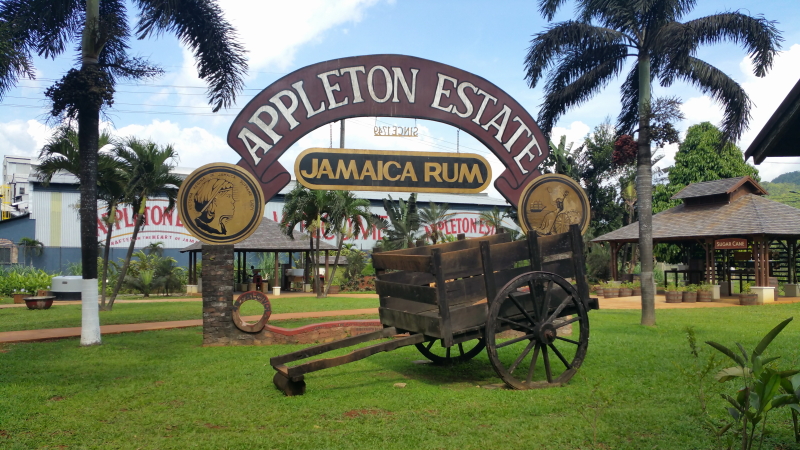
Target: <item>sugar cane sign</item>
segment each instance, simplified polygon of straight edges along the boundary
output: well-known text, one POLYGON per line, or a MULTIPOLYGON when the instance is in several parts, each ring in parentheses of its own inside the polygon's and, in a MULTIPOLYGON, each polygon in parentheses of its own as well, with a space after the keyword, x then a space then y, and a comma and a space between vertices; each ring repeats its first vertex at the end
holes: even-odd
POLYGON ((518 217, 523 233, 532 230, 541 236, 558 234, 567 232, 571 224, 577 224, 581 230, 582 235, 588 228, 590 217, 590 208, 587 195, 578 183, 570 177, 559 174, 546 174, 535 179, 525 188, 518 204, 518 217))
POLYGON ((252 174, 236 165, 224 163, 212 163, 201 167, 192 172, 182 183, 178 193, 178 208, 181 219, 188 231, 205 244, 234 244, 242 241, 251 235, 258 227, 263 217, 264 199, 259 183, 252 174))
POLYGON ((454 154, 435 152, 387 151, 311 148, 302 152, 296 160, 294 170, 298 182, 311 189, 323 189, 416 192, 461 193, 477 193, 483 191, 488 185, 492 177, 490 164, 478 154, 454 154))
MULTIPOLYGON (((277 160, 287 149, 308 133, 328 123, 355 117, 397 117, 427 119, 448 124, 467 132, 488 147, 507 169, 494 181, 494 186, 512 204, 517 204, 524 188, 541 173, 536 169, 549 155, 548 142, 534 120, 520 104, 494 84, 478 76, 460 69, 433 61, 402 55, 369 55, 337 59, 307 66, 283 77, 260 92, 238 114, 227 134, 228 145, 242 157, 238 165, 250 172, 259 181, 267 202, 291 181, 291 175, 277 160)), ((395 165, 389 166, 390 177, 394 177, 395 165)))
POLYGON ((718 239, 714 241, 714 249, 748 249, 748 240, 745 238, 727 238, 725 239, 718 239))

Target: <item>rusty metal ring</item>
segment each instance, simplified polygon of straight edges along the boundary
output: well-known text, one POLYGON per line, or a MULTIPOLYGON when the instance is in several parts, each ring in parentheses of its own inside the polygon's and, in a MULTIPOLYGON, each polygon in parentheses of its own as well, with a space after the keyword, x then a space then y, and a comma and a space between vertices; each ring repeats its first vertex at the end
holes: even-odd
POLYGON ((257 333, 264 329, 271 314, 271 304, 266 294, 256 291, 249 291, 240 295, 233 304, 232 311, 232 318, 235 326, 242 331, 249 333, 257 333), (259 321, 253 324, 249 324, 241 318, 239 310, 243 303, 251 300, 256 301, 264 306, 264 312, 259 321))

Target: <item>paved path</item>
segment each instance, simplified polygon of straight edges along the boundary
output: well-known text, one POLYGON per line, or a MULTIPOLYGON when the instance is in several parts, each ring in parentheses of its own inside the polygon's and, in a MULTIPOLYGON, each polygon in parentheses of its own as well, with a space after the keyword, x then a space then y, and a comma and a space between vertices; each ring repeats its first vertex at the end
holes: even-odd
MULTIPOLYGON (((80 326, 70 328, 61 328, 4 332, 0 332, 0 343, 27 342, 40 341, 65 338, 80 337, 81 331, 80 326)), ((192 320, 114 325, 101 326, 101 334, 112 334, 191 327, 202 326, 202 319, 192 320)), ((330 311, 272 314, 270 320, 281 320, 362 315, 378 315, 378 308, 330 311)), ((250 321, 258 321, 262 316, 248 316, 243 319, 250 321)))

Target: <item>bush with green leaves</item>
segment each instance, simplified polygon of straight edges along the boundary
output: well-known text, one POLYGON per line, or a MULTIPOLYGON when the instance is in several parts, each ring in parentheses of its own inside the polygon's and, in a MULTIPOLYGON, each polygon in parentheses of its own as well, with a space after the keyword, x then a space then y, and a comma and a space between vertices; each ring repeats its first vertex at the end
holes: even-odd
POLYGON ((734 361, 737 365, 721 370, 715 377, 721 383, 732 381, 741 381, 743 385, 738 390, 734 396, 723 394, 723 398, 733 407, 726 408, 733 421, 718 427, 713 422, 717 436, 727 435, 727 448, 731 450, 735 446, 745 450, 751 450, 755 442, 759 442, 758 449, 762 447, 764 440, 768 415, 774 408, 789 407, 792 412, 795 440, 800 443, 800 428, 798 428, 798 416, 800 409, 800 370, 777 370, 773 364, 781 356, 764 357, 762 356, 769 345, 777 336, 794 318, 790 317, 779 324, 764 336, 756 347, 749 354, 740 343, 736 343, 739 353, 716 342, 708 341, 706 343, 734 361))
POLYGON ((10 296, 15 293, 20 293, 28 295, 35 295, 38 290, 45 290, 50 289, 53 275, 46 272, 40 269, 22 265, 15 265, 8 267, 0 267, 0 295, 5 296, 10 296))

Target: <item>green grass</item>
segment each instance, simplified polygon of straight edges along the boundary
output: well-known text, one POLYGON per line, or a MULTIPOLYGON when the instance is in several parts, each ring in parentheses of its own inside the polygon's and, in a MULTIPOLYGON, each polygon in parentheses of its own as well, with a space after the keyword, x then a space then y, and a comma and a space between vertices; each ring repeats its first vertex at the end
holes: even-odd
MULTIPOLYGON (((44 448, 92 448, 104 449, 263 448, 314 449, 330 448, 453 449, 703 449, 719 448, 711 434, 703 429, 696 392, 678 368, 692 365, 683 327, 694 326, 699 341, 714 340, 730 346, 735 339, 751 349, 765 333, 785 317, 800 315, 800 304, 757 307, 657 311, 658 327, 640 327, 638 311, 592 311, 591 342, 587 359, 574 380, 565 388, 529 391, 514 391, 476 387, 499 382, 483 352, 470 362, 449 368, 412 364, 421 357, 413 347, 372 356, 364 360, 307 375, 307 395, 288 399, 273 387, 269 357, 302 348, 298 346, 201 348, 201 330, 197 328, 104 336, 102 346, 80 348, 76 339, 42 343, 4 345, 0 350, 0 447, 11 449, 44 448), (594 408, 604 397, 612 400, 606 408, 594 408), (408 383, 404 389, 393 387, 397 382, 408 383)), ((800 366, 800 319, 786 328, 766 353, 781 356, 780 367, 800 366)), ((796 449, 789 427, 789 411, 779 410, 770 415, 766 449, 796 449)), ((709 409, 723 413, 723 400, 713 396, 709 409)), ((704 357, 711 351, 702 343, 704 357)))
MULTIPOLYGON (((202 301, 181 302, 129 303, 116 303, 111 311, 100 311, 101 325, 123 324, 197 319, 202 319, 202 301)), ((79 327, 81 323, 81 305, 61 305, 56 302, 49 310, 29 310, 24 307, 0 309, 0 332, 52 328, 79 327)), ((378 308, 378 298, 354 298, 334 297, 319 299, 312 297, 301 297, 299 298, 274 298, 270 299, 273 314, 280 313, 347 310, 351 309, 378 308)), ((241 313, 245 315, 263 314, 263 308, 254 301, 244 303, 241 313)))

